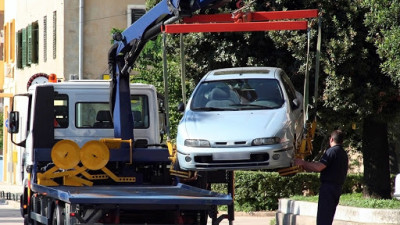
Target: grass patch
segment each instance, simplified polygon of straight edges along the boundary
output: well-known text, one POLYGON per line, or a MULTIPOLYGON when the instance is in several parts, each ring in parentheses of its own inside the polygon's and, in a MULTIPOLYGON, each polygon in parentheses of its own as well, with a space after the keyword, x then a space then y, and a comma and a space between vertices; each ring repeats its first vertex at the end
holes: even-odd
MULTIPOLYGON (((390 199, 386 200, 382 199, 376 199, 364 198, 361 193, 354 193, 352 194, 343 194, 340 199, 339 205, 355 207, 364 208, 369 208, 390 209, 400 209, 400 201, 396 199, 390 199)), ((290 199, 301 201, 318 202, 318 196, 307 196, 309 197, 301 196, 292 196, 290 199)))

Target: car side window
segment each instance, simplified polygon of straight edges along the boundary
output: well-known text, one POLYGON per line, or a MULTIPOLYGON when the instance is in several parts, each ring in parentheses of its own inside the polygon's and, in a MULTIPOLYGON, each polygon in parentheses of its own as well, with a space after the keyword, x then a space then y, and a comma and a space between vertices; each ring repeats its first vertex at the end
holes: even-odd
POLYGON ((287 93, 289 100, 291 106, 293 106, 293 100, 296 99, 296 92, 292 83, 287 75, 283 72, 281 72, 281 76, 283 84, 287 93))

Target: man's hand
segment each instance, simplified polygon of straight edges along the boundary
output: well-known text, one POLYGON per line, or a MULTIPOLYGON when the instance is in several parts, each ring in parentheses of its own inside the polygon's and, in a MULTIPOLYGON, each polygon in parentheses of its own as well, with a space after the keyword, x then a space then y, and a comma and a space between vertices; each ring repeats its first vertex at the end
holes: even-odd
POLYGON ((298 166, 303 166, 305 162, 304 160, 297 158, 295 159, 294 160, 294 164, 298 166))
POLYGON ((303 167, 303 169, 307 171, 308 172, 320 172, 326 168, 326 167, 327 166, 320 162, 308 162, 301 159, 295 159, 294 162, 295 165, 303 167))

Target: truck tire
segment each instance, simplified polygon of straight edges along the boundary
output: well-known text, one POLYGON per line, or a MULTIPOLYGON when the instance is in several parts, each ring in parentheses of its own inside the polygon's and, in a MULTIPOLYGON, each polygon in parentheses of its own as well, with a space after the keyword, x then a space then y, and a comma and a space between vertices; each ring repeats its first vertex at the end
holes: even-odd
POLYGON ((65 215, 64 206, 60 204, 56 204, 53 211, 52 218, 52 225, 64 225, 65 223, 65 215))
POLYGON ((25 199, 25 192, 24 190, 24 195, 23 193, 20 197, 20 212, 22 217, 24 217, 26 213, 26 209, 24 209, 25 199))
MULTIPOLYGON (((36 197, 34 196, 36 195, 32 195, 31 199, 31 203, 32 211, 33 212, 40 214, 41 214, 40 209, 40 200, 36 197)), ((33 220, 33 225, 40 225, 42 224, 38 222, 34 220, 33 220)))
POLYGON ((32 224, 29 218, 29 214, 26 214, 23 216, 24 220, 24 225, 32 225, 32 224))
POLYGON ((202 225, 207 225, 207 221, 208 221, 209 214, 207 210, 203 210, 205 211, 201 211, 200 214, 200 219, 199 224, 202 225))

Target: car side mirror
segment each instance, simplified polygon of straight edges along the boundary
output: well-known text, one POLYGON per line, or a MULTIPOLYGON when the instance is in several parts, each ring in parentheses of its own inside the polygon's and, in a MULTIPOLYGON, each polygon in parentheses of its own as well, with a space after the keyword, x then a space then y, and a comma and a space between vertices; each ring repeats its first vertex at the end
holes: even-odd
POLYGON ((293 100, 292 103, 292 107, 294 110, 300 107, 300 103, 298 99, 297 98, 293 100))
POLYGON ((177 111, 183 113, 185 109, 185 104, 182 102, 180 102, 177 108, 177 111))
POLYGON ((17 111, 13 111, 9 113, 8 128, 8 132, 14 134, 19 132, 19 112, 17 111))

